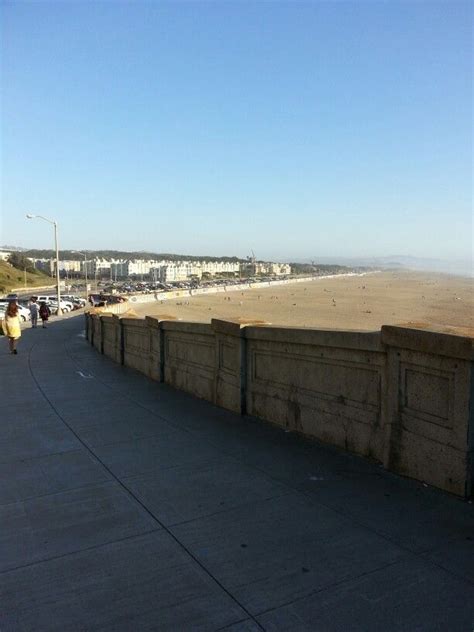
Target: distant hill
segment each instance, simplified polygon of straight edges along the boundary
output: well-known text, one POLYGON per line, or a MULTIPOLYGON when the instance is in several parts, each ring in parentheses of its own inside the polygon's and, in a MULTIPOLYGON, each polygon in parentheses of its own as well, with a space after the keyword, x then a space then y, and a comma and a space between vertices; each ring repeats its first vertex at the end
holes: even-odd
MULTIPOLYGON (((380 269, 400 269, 433 272, 438 272, 457 275, 468 276, 473 276, 473 261, 465 260, 448 260, 399 255, 387 255, 389 256, 377 257, 313 257, 316 262, 326 264, 337 264, 352 267, 363 266, 380 269)), ((307 258, 303 262, 308 263, 307 258)))
POLYGON ((20 247, 4 245, 5 246, 0 246, 0 251, 13 251, 22 252, 26 249, 20 247))

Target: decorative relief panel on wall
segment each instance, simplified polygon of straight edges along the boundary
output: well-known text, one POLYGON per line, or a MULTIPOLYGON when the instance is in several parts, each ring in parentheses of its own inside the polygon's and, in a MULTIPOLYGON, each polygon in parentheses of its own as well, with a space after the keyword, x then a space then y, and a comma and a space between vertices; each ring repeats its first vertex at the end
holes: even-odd
POLYGON ((453 425, 454 386, 455 375, 453 371, 435 369, 401 362, 400 367, 400 411, 403 415, 415 418, 421 422, 437 425, 450 430, 453 425))
POLYGON ((103 328, 104 342, 107 342, 111 344, 115 344, 116 332, 116 328, 114 323, 110 323, 104 320, 103 323, 103 328))
POLYGON ((127 325, 124 329, 124 339, 125 353, 139 354, 148 353, 150 344, 149 339, 149 333, 148 329, 127 325))
POLYGON ((174 364, 177 360, 179 364, 184 363, 201 369, 205 368, 214 370, 215 358, 214 340, 211 337, 209 343, 202 341, 196 341, 195 336, 175 336, 168 334, 165 339, 166 353, 166 360, 174 364))
POLYGON ((232 345, 226 342, 219 341, 219 370, 234 376, 239 371, 239 344, 232 345))
POLYGON ((380 369, 376 364, 368 365, 358 362, 335 360, 307 355, 277 353, 257 350, 253 350, 251 358, 252 366, 251 374, 255 382, 267 386, 271 384, 284 387, 290 384, 301 390, 330 400, 334 399, 342 403, 349 402, 353 405, 361 405, 378 410, 380 406, 381 376, 380 369))

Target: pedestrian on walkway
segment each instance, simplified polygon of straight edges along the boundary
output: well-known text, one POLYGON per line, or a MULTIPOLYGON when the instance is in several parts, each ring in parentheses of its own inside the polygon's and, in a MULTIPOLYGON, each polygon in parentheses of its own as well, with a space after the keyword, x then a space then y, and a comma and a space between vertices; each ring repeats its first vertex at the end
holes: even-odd
POLYGON ((39 314, 42 321, 42 327, 46 329, 46 322, 48 321, 49 317, 50 311, 48 307, 44 301, 43 300, 40 304, 39 310, 39 314))
POLYGON ((29 306, 31 323, 32 328, 37 328, 38 310, 39 310, 37 302, 37 297, 31 297, 29 306))
POLYGON ((20 318, 16 301, 9 301, 2 324, 3 332, 8 338, 9 349, 11 354, 17 354, 16 344, 18 339, 21 337, 21 329, 20 318))

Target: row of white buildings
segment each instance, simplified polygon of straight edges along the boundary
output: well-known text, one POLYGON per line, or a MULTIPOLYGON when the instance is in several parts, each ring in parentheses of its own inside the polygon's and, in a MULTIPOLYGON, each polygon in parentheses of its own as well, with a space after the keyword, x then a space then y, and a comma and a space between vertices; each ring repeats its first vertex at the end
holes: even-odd
MULTIPOLYGON (((89 278, 108 278, 115 280, 130 278, 136 278, 165 283, 188 280, 194 278, 199 279, 223 276, 236 277, 240 275, 252 276, 259 275, 281 276, 291 274, 291 268, 288 264, 268 262, 263 263, 252 260, 244 263, 225 261, 176 261, 141 259, 108 259, 96 257, 88 260, 60 260, 60 272, 65 275, 70 276, 84 275, 85 269, 89 278)), ((34 259, 35 266, 49 272, 53 272, 54 262, 49 259, 34 259)))

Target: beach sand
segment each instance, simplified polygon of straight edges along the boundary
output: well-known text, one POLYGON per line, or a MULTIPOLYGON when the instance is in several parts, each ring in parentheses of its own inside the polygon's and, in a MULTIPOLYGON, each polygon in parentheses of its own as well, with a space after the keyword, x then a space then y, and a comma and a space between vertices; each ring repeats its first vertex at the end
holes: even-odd
POLYGON ((399 324, 426 327, 434 326, 448 331, 452 328, 469 335, 474 331, 474 304, 473 279, 430 273, 408 272, 382 272, 362 276, 326 278, 308 282, 265 288, 175 299, 150 304, 134 305, 133 309, 139 315, 172 316, 185 321, 210 322, 211 318, 253 320, 259 320, 276 325, 330 329, 379 330, 382 325, 399 324))

